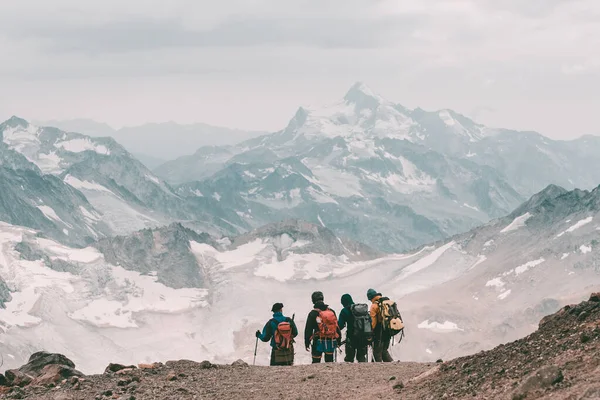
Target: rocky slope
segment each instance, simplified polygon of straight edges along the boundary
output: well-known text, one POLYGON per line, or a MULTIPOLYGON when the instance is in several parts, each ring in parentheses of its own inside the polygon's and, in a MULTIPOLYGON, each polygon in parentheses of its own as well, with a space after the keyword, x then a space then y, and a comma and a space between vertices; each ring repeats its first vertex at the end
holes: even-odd
MULTIPOLYGON (((13 191, 25 187, 25 192, 15 197, 15 210, 25 209, 21 205, 25 197, 42 199, 52 192, 56 197, 50 207, 63 201, 68 204, 73 196, 69 193, 57 193, 57 186, 75 189, 82 202, 89 202, 96 212, 96 224, 101 218, 103 227, 95 230, 94 239, 107 235, 126 234, 144 228, 165 225, 174 221, 189 221, 190 225, 215 233, 237 233, 250 227, 232 210, 224 210, 217 201, 189 197, 183 198, 176 194, 170 186, 153 175, 150 171, 119 144, 110 138, 94 138, 76 133, 70 133, 49 127, 38 127, 14 116, 0 125, 0 163, 15 171, 24 170, 28 172, 7 172, 7 176, 13 180, 25 180, 30 174, 42 175, 41 180, 49 181, 54 187, 36 182, 26 182, 23 186, 6 179, 13 191)), ((2 219, 7 222, 36 228, 51 236, 56 237, 47 227, 8 217, 2 219)), ((58 210, 56 220, 65 218, 66 225, 72 225, 75 230, 87 230, 86 224, 67 220, 71 214, 79 214, 75 211, 64 215, 58 210)), ((69 212, 78 207, 68 207, 69 212)), ((55 214, 50 213, 50 220, 55 214)))
MULTIPOLYGON (((61 373, 45 374, 45 380, 33 376, 34 381, 23 388, 16 386, 1 388, 2 398, 73 399, 79 398, 160 399, 212 398, 225 399, 242 396, 249 399, 264 398, 265 391, 282 398, 312 398, 321 396, 357 399, 368 398, 439 399, 507 399, 512 400, 558 398, 563 399, 594 399, 600 396, 600 363, 598 357, 600 342, 600 294, 594 294, 588 301, 564 307, 557 313, 542 320, 537 331, 522 339, 473 355, 435 364, 398 363, 384 364, 339 364, 284 367, 252 367, 240 360, 230 365, 215 365, 208 362, 180 361, 129 366, 110 364, 102 375, 79 377, 71 362, 58 356, 44 355, 47 365, 33 364, 42 357, 32 356, 33 361, 16 372, 35 374, 39 369, 60 371, 54 365, 62 366, 61 373)), ((8 383, 14 385, 15 372, 7 371, 8 383)))

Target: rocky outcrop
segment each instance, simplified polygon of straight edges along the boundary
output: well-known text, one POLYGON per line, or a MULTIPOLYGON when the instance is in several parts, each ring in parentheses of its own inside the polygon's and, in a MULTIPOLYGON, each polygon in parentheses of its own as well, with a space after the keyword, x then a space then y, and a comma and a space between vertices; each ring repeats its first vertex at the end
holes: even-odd
POLYGON ((168 226, 156 229, 145 229, 126 236, 119 236, 101 240, 94 245, 104 256, 105 260, 114 265, 119 265, 126 269, 146 274, 156 271, 158 281, 173 288, 205 288, 205 278, 190 247, 190 241, 201 243, 207 243, 217 246, 208 234, 199 234, 178 223, 174 223, 168 226))
POLYGON ((63 355, 54 353, 42 352, 33 353, 27 363, 18 369, 7 370, 5 374, 6 378, 6 382, 8 386, 46 385, 55 384, 65 379, 72 377, 80 377, 84 375, 75 369, 75 364, 69 359, 63 355))

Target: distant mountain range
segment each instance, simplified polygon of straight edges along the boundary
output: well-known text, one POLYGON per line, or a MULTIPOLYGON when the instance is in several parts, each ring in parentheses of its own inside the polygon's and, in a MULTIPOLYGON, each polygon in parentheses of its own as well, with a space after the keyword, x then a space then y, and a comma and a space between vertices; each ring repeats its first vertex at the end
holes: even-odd
POLYGON ((194 154, 168 162, 154 170, 155 174, 174 185, 181 196, 201 196, 217 198, 225 208, 233 209, 249 224, 255 227, 286 218, 297 218, 325 225, 340 234, 389 252, 400 251, 468 230, 493 218, 507 214, 525 199, 551 183, 570 188, 593 188, 600 180, 600 138, 591 136, 571 141, 553 141, 536 133, 487 128, 451 110, 429 112, 419 109, 411 110, 380 97, 363 84, 357 82, 340 101, 320 109, 300 108, 284 130, 231 146, 202 147, 194 154))
POLYGON ((255 131, 249 131, 212 126, 207 124, 198 123, 192 124, 179 124, 171 121, 162 123, 149 123, 137 126, 131 126, 115 129, 107 124, 86 119, 35 121, 34 124, 41 126, 52 126, 67 132, 75 132, 95 137, 111 137, 117 141, 133 154, 149 168, 154 168, 167 161, 185 155, 191 154, 196 149, 203 146, 220 145, 232 145, 265 134, 265 132, 255 131))

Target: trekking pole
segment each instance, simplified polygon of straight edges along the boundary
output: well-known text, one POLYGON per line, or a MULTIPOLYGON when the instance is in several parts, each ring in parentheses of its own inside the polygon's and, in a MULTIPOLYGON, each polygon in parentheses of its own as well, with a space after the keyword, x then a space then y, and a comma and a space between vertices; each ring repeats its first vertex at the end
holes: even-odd
POLYGON ((256 359, 257 351, 258 341, 258 337, 257 336, 256 341, 254 353, 253 365, 254 367, 256 359))

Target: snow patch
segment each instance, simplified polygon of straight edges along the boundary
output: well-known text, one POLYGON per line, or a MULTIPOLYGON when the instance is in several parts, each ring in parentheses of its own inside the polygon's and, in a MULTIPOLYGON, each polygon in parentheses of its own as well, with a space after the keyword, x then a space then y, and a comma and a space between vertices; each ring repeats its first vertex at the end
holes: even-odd
POLYGON ((429 322, 429 320, 425 320, 416 326, 420 329, 426 329, 430 330, 446 332, 459 331, 463 331, 463 329, 459 328, 458 325, 450 321, 446 321, 442 323, 437 322, 433 321, 434 322, 429 322))
POLYGON ((582 254, 584 254, 588 253, 592 251, 592 247, 591 246, 583 245, 579 247, 582 254))
POLYGON ((45 216, 47 218, 54 221, 64 223, 61 219, 56 213, 55 210, 50 207, 45 205, 37 206, 37 207, 45 216))
POLYGON ((116 196, 113 192, 103 186, 96 183, 95 182, 83 181, 71 175, 67 175, 63 181, 73 187, 80 190, 86 190, 106 192, 116 196))
POLYGON ((498 277, 490 280, 486 282, 485 286, 488 287, 492 287, 501 288, 505 286, 505 282, 503 282, 501 278, 498 277))
POLYGON ((562 232, 557 235, 557 238, 561 237, 565 234, 567 233, 571 233, 580 228, 592 222, 593 221, 593 217, 589 217, 579 221, 566 230, 562 232))
POLYGON ((60 142, 55 143, 55 147, 60 148, 73 153, 78 153, 86 151, 93 151, 99 154, 104 155, 110 155, 110 150, 106 146, 97 144, 88 138, 77 138, 66 141, 60 142))
POLYGON ((530 219, 533 216, 528 212, 516 218, 506 227, 502 230, 501 229, 500 233, 505 233, 513 231, 525 226, 526 226, 526 221, 530 219))
POLYGON ((213 198, 215 198, 218 202, 219 200, 220 202, 221 196, 220 194, 215 192, 214 194, 213 192, 213 198))
POLYGON ((517 276, 525 272, 531 268, 533 268, 545 262, 545 258, 540 258, 540 259, 528 262, 520 266, 515 268, 514 272, 516 276, 517 276))
POLYGON ((433 251, 428 255, 423 257, 414 263, 409 265, 402 270, 399 276, 396 280, 401 280, 422 270, 429 267, 435 263, 444 253, 455 245, 455 241, 452 241, 443 246, 440 247, 433 251))
POLYGON ((507 298, 511 293, 511 290, 509 289, 503 292, 499 295, 498 294, 498 299, 503 300, 507 298))

